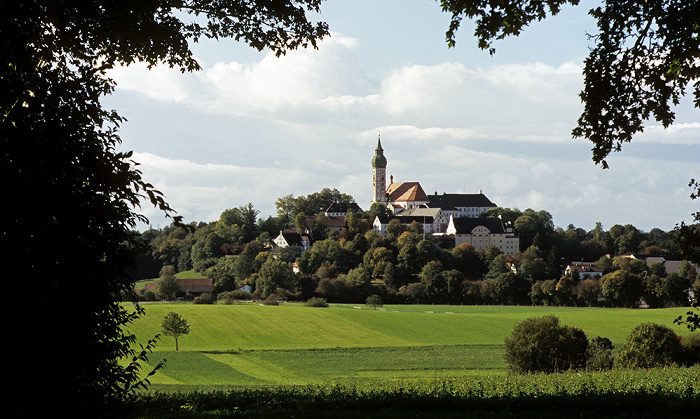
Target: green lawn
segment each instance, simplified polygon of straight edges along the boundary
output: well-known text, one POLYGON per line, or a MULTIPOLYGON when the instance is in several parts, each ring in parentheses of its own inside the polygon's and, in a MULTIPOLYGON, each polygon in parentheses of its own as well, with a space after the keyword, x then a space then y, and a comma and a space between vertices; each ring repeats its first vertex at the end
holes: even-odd
POLYGON ((144 304, 147 313, 128 329, 145 341, 160 332, 160 322, 168 311, 174 311, 186 318, 191 325, 191 333, 180 338, 180 352, 174 352, 174 339, 163 336, 150 358, 153 364, 164 358, 168 360, 165 369, 154 376, 152 382, 156 384, 215 385, 303 384, 375 379, 392 380, 459 377, 475 374, 504 374, 507 368, 502 359, 504 339, 518 322, 529 317, 556 314, 563 323, 581 327, 590 338, 600 335, 610 338, 618 347, 632 327, 642 322, 653 321, 670 326, 680 334, 688 334, 687 329, 671 324, 674 318, 686 312, 687 308, 645 310, 555 307, 462 306, 388 306, 376 311, 363 306, 333 305, 328 308, 312 308, 297 304, 283 304, 279 306, 263 306, 258 304, 216 305, 168 304, 144 304))
MULTIPOLYGON (((190 271, 185 271, 175 274, 176 279, 202 279, 207 277, 193 270, 188 270, 190 271)), ((144 289, 146 284, 156 282, 159 278, 152 278, 150 279, 145 279, 136 281, 134 288, 138 290, 144 289)))

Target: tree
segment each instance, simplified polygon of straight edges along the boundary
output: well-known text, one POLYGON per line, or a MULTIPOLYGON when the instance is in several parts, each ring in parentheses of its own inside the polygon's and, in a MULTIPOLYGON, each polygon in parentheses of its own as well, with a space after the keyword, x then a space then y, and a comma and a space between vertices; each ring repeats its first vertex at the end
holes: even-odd
POLYGON ((294 218, 294 225, 296 230, 299 234, 303 234, 306 232, 308 225, 308 217, 303 212, 299 212, 294 218))
POLYGON ((494 278, 494 288, 493 290, 496 301, 501 304, 516 305, 514 304, 524 303, 527 297, 527 291, 530 287, 528 283, 520 278, 512 272, 505 272, 494 278))
POLYGON ((377 216, 388 218, 392 215, 387 205, 383 204, 379 202, 372 203, 368 212, 369 222, 372 223, 377 216))
POLYGON ((686 311, 685 320, 682 316, 678 316, 675 320, 674 318, 674 323, 680 325, 685 324, 691 332, 692 332, 700 328, 700 312, 697 306, 695 311, 691 310, 687 312, 686 311))
POLYGON ((484 268, 478 255, 473 246, 467 243, 463 243, 452 250, 452 262, 455 268, 464 274, 468 279, 473 280, 477 278, 484 268))
POLYGON ((519 254, 517 258, 518 274, 525 279, 532 283, 546 279, 546 263, 542 257, 538 248, 531 246, 524 252, 519 254))
POLYGON ((689 302, 688 295, 686 291, 690 285, 690 282, 676 273, 671 273, 663 280, 662 293, 662 298, 667 307, 688 306, 689 302))
POLYGON ((662 366, 667 366, 681 363, 683 350, 679 338, 672 329, 666 326, 650 322, 637 325, 632 329, 627 337, 625 342, 620 348, 615 360, 615 366, 622 368, 652 368, 662 366))
MULTIPOLYGON (((576 137, 583 137, 593 142, 593 160, 607 169, 606 157, 613 151, 617 151, 636 134, 642 131, 646 122, 652 117, 666 127, 672 124, 675 117, 672 107, 685 95, 687 86, 694 82, 695 105, 700 108, 700 59, 700 40, 697 29, 700 18, 697 1, 673 0, 650 0, 646 1, 607 1, 602 5, 591 10, 590 14, 597 20, 598 32, 589 37, 594 43, 585 62, 584 71, 584 86, 580 96, 585 108, 572 134, 576 137)), ((474 33, 478 40, 478 46, 495 54, 492 41, 519 34, 530 23, 558 14, 564 4, 578 5, 580 0, 519 0, 504 2, 484 0, 441 0, 442 10, 453 15, 446 36, 449 47, 455 45, 455 35, 464 17, 476 19, 474 33)))
POLYGON ((584 333, 581 329, 570 326, 561 326, 556 316, 551 315, 537 318, 529 318, 517 324, 510 336, 505 339, 505 360, 512 370, 519 373, 526 373, 539 372, 550 373, 575 369, 579 369, 585 366, 588 341, 584 333))
POLYGON ((447 284, 443 272, 443 265, 438 261, 431 261, 424 265, 419 277, 421 281, 425 286, 424 292, 427 300, 433 303, 443 303, 447 300, 448 292, 447 284))
POLYGON ((179 349, 178 344, 178 338, 183 335, 189 334, 190 326, 185 318, 174 312, 169 312, 165 317, 162 323, 162 333, 167 336, 171 336, 175 339, 176 351, 180 350, 179 349))
MULTIPOLYGON (((6 274, 33 283, 37 317, 45 320, 29 329, 23 321, 14 321, 7 332, 23 345, 21 350, 6 344, 0 352, 3 358, 15 360, 5 373, 13 383, 1 386, 5 397, 19 401, 28 387, 50 399, 35 408, 49 412, 31 411, 34 416, 65 410, 80 416, 83 410, 103 408, 123 399, 135 376, 118 359, 135 353, 130 347, 137 339, 122 328, 142 313, 140 306, 133 313, 120 304, 121 292, 134 288, 129 272, 138 255, 148 251, 147 243, 139 241, 135 228, 138 222, 148 223, 136 210, 145 201, 174 216, 162 195, 143 178, 130 152, 118 152, 118 129, 123 120, 113 111, 104 109, 98 100, 115 88, 105 72, 116 65, 141 61, 151 66, 162 62, 186 71, 199 69, 188 44, 191 39, 233 37, 257 49, 269 48, 279 55, 290 49, 315 44, 328 33, 326 24, 309 22, 305 10, 317 11, 321 0, 258 2, 197 0, 165 3, 151 0, 124 3, 98 0, 89 2, 0 2, 0 137, 4 143, 0 169, 6 194, 23 198, 5 210, 1 245, 13 265, 6 274), (44 340, 68 342, 47 352, 42 350, 44 340), (71 319, 71 328, 65 328, 65 319, 71 319)), ((7 405, 5 415, 28 414, 21 404, 7 405)), ((15 316, 17 307, 4 303, 4 316, 15 316)))
POLYGON ((383 307, 383 303, 382 300, 380 296, 376 294, 374 294, 366 298, 366 305, 370 306, 371 307, 375 310, 379 307, 383 307))
MULTIPOLYGON (((287 225, 291 225, 294 221, 294 217, 301 212, 308 214, 317 214, 326 210, 332 203, 354 203, 355 201, 352 196, 341 192, 336 189, 324 188, 320 191, 304 196, 295 197, 291 194, 285 196, 277 199, 275 204, 277 209, 277 213, 280 219, 284 220, 287 225)), ((317 8, 322 0, 306 0, 306 1, 315 3, 317 8)))
POLYGON ((494 258, 489 265, 488 268, 489 269, 486 275, 487 278, 495 278, 504 273, 512 272, 508 264, 509 256, 504 254, 500 254, 494 258))
POLYGON ((663 278, 666 277, 667 273, 665 265, 661 262, 654 262, 649 265, 649 272, 651 275, 655 275, 659 277, 659 278, 663 278))
POLYGON ((620 270, 604 275, 601 279, 601 292, 604 298, 611 304, 624 307, 633 307, 643 294, 643 286, 641 278, 637 274, 632 274, 625 270, 620 270))
POLYGON ((689 283, 694 282, 697 277, 697 270, 689 261, 685 260, 681 262, 678 268, 677 273, 680 277, 684 279, 689 283))
POLYGON ((175 271, 174 267, 170 265, 166 265, 161 269, 159 278, 156 282, 154 291, 158 297, 167 300, 173 300, 177 297, 177 293, 180 291, 177 279, 175 277, 175 271))
POLYGON ((612 368, 614 360, 613 351, 614 347, 611 341, 607 338, 598 336, 590 341, 586 354, 586 370, 591 371, 595 371, 608 370, 612 368))
POLYGON ((601 287, 600 280, 593 279, 589 278, 582 281, 577 285, 576 289, 578 298, 584 301, 589 307, 597 304, 599 298, 601 294, 601 287))
POLYGON ((401 234, 407 231, 407 226, 403 224, 396 218, 391 219, 387 225, 386 230, 387 234, 395 239, 401 236, 401 234))
POLYGON ((228 291, 233 291, 238 288, 236 280, 235 268, 236 261, 241 258, 240 257, 228 258, 223 258, 215 265, 209 268, 205 273, 207 277, 211 278, 215 287, 215 292, 220 293, 228 291))
POLYGON ((223 211, 217 224, 217 234, 223 239, 230 242, 239 242, 247 243, 253 240, 257 236, 258 231, 257 217, 261 211, 254 209, 252 202, 237 208, 233 208, 223 211), (230 233, 228 234, 222 234, 222 230, 230 233))
POLYGON ((291 264, 283 261, 270 258, 268 258, 259 271, 259 275, 256 281, 256 290, 261 290, 263 300, 280 289, 291 289, 294 276, 291 264))

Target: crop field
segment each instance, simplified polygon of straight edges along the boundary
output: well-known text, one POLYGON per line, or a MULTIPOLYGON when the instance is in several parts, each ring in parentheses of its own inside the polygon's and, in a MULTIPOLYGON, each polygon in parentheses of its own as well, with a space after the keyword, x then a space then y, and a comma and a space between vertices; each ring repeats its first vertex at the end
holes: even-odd
POLYGON ((503 357, 503 339, 509 335, 516 323, 526 318, 551 314, 558 316, 562 323, 581 327, 590 338, 601 336, 611 339, 617 347, 621 344, 632 327, 640 323, 652 321, 670 326, 682 336, 688 333, 686 328, 672 324, 673 319, 686 312, 687 308, 643 310, 601 308, 482 306, 444 306, 392 305, 376 311, 363 306, 333 305, 327 308, 315 308, 289 303, 278 306, 265 306, 256 304, 214 305, 170 304, 144 304, 147 313, 128 328, 144 341, 160 333, 160 323, 167 312, 174 311, 183 316, 191 326, 191 332, 179 339, 180 352, 175 352, 174 338, 162 336, 149 360, 152 365, 166 358, 166 367, 151 378, 153 389, 166 391, 181 388, 221 388, 233 386, 347 384, 351 383, 432 381, 457 379, 472 376, 505 376, 507 372, 503 357))

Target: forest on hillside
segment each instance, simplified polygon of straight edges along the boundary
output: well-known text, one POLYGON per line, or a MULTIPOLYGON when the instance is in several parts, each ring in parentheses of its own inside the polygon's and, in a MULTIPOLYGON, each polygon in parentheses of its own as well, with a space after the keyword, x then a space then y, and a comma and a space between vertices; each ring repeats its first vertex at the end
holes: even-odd
MULTIPOLYGON (((392 221, 387 228, 387 237, 380 236, 371 227, 371 220, 385 209, 375 205, 367 211, 351 212, 345 218, 345 227, 340 231, 327 228, 323 211, 334 202, 355 202, 350 196, 328 188, 306 196, 285 196, 276 201, 277 215, 263 219, 251 203, 223 211, 218 220, 144 231, 140 238, 151 245, 151 252, 142 258, 135 273, 137 279, 158 277, 165 267, 168 272, 195 271, 213 280, 215 297, 224 298, 244 298, 304 301, 314 297, 331 302, 364 302, 369 295, 378 294, 384 302, 405 303, 478 304, 532 304, 636 307, 642 302, 651 307, 687 306, 692 303, 690 289, 700 296, 700 282, 695 265, 684 260, 674 272, 668 272, 662 260, 647 264, 645 257, 653 256, 671 260, 683 260, 678 248, 677 230, 666 231, 656 228, 646 232, 631 225, 616 224, 605 230, 599 222, 590 232, 570 224, 565 228, 555 226, 551 214, 544 210, 493 208, 482 217, 499 217, 506 223, 511 223, 520 241, 520 253, 506 256, 493 246, 479 251, 466 243, 455 248, 453 242, 424 234, 419 223, 407 225, 392 221), (275 247, 272 241, 284 229, 305 229, 311 238, 312 248, 302 252, 301 246, 275 247), (594 262, 602 271, 603 278, 589 278, 574 271, 565 274, 565 267, 572 261, 594 262), (247 285, 251 288, 249 295, 238 290, 247 285), (314 215, 312 226, 301 222, 314 215)), ((168 298, 157 290, 145 299, 168 298)))

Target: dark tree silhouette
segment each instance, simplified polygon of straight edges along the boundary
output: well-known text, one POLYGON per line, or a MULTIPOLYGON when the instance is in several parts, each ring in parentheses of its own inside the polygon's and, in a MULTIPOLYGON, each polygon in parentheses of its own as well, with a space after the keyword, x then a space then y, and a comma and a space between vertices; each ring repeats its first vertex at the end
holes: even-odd
POLYGON ((135 354, 131 347, 136 338, 122 329, 142 311, 120 305, 121 293, 128 293, 134 283, 128 273, 137 256, 148 248, 133 230, 139 221, 147 221, 135 211, 143 200, 173 216, 173 212, 159 192, 143 179, 130 153, 116 152, 120 140, 116 132, 123 120, 113 111, 103 109, 99 99, 113 90, 114 84, 105 74, 114 65, 144 61, 150 66, 163 63, 189 71, 200 68, 190 52, 189 42, 204 37, 232 37, 258 49, 269 48, 279 55, 290 49, 311 45, 327 34, 326 24, 307 21, 306 10, 317 10, 320 0, 304 0, 271 2, 239 0, 162 2, 152 0, 121 2, 99 0, 85 2, 39 1, 6 1, 0 3, 0 133, 3 151, 0 163, 5 195, 1 240, 6 278, 25 289, 31 298, 1 305, 9 327, 0 354, 6 363, 0 391, 7 400, 25 400, 28 392, 41 397, 41 404, 8 403, 4 408, 6 416, 45 416, 70 411, 77 417, 82 410, 100 408, 122 400, 126 388, 133 388, 133 370, 118 363, 120 357, 135 354), (200 19, 188 19, 187 13, 200 19))

